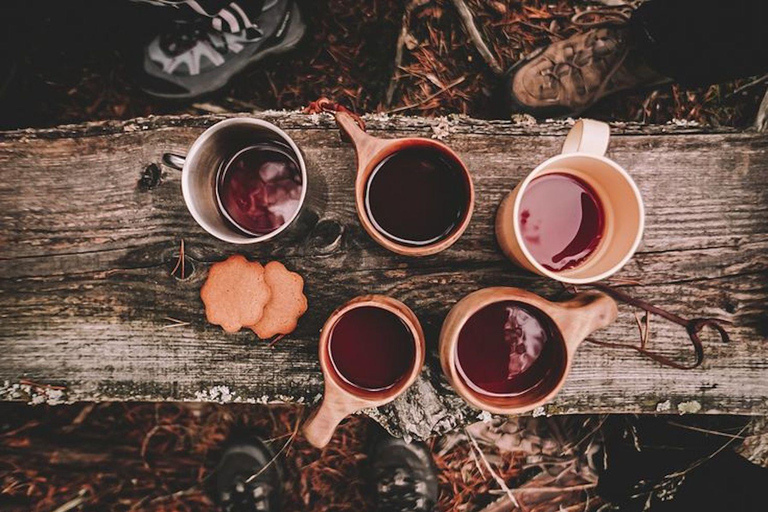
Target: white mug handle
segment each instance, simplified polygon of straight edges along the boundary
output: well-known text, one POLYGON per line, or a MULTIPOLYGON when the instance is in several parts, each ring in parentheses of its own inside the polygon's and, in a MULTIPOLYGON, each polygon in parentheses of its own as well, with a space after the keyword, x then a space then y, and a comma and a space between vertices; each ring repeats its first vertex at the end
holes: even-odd
POLYGON ((569 131, 562 148, 561 154, 574 153, 585 153, 600 156, 604 155, 608 147, 610 136, 610 127, 606 123, 590 119, 579 119, 569 131))

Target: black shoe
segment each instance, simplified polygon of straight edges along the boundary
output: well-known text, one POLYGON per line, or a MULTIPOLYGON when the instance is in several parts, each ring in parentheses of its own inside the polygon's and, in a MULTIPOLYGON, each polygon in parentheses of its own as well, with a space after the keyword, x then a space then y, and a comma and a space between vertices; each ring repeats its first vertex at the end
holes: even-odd
POLYGON ((224 512, 275 512, 280 510, 280 499, 282 483, 281 474, 277 461, 273 459, 273 454, 260 440, 255 439, 246 443, 240 443, 232 446, 226 450, 216 470, 216 499, 224 512))
POLYGON ((209 18, 201 17, 193 21, 178 21, 166 32, 155 38, 145 49, 143 69, 144 73, 141 86, 144 91, 153 96, 172 99, 189 99, 215 91, 225 86, 234 75, 267 56, 287 52, 299 43, 306 30, 297 5, 291 0, 275 0, 265 3, 258 18, 252 21, 252 26, 237 33, 222 32, 214 29, 209 18))
POLYGON ((426 512, 432 510, 437 500, 438 490, 437 471, 430 451, 424 443, 408 443, 403 440, 386 435, 382 435, 373 446, 370 457, 376 487, 377 503, 377 510, 384 512, 426 512))

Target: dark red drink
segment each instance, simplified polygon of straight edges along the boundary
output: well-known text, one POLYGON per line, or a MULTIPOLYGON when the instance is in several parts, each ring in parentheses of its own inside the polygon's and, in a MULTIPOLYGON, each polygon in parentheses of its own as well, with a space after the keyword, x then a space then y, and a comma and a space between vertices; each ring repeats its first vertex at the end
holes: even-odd
POLYGON ((394 241, 408 246, 423 246, 435 243, 449 236, 462 222, 469 204, 470 187, 463 169, 442 152, 433 148, 413 147, 400 150, 383 160, 374 170, 367 183, 365 203, 368 216, 376 228, 384 235, 394 241))
POLYGON ((485 306, 470 317, 460 331, 457 345, 456 364, 460 377, 475 392, 491 396, 509 397, 518 395, 534 388, 543 382, 552 371, 557 372, 562 367, 564 359, 563 345, 559 334, 544 313, 526 304, 515 301, 507 300, 485 306))
POLYGON ((333 366, 337 373, 351 385, 371 391, 380 391, 390 388, 406 376, 413 366, 415 357, 415 344, 413 335, 405 323, 396 315, 388 310, 371 306, 360 306, 348 311, 333 325, 328 344, 329 355, 333 366))
POLYGON ((220 206, 229 220, 237 227, 246 233, 258 236, 269 234, 291 220, 300 206, 303 183, 299 165, 289 147, 276 141, 271 141, 253 145, 240 151, 224 165, 218 177, 216 191, 220 206))
POLYGON ((519 225, 526 247, 536 261, 549 270, 560 271, 575 267, 583 263, 597 248, 603 236, 604 224, 604 214, 602 204, 593 189, 584 181, 572 175, 563 173, 554 173, 538 177, 532 180, 523 194, 520 205, 519 225))

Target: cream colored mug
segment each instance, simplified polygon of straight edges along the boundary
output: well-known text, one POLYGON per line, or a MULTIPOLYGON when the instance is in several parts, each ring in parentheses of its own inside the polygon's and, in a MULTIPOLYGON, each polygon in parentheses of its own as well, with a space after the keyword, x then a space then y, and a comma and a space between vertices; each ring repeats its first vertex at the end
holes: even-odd
POLYGON ((518 265, 533 272, 565 283, 576 284, 592 283, 607 278, 622 268, 635 252, 641 240, 644 227, 644 205, 638 188, 625 169, 604 156, 609 144, 610 130, 607 124, 595 120, 583 119, 577 121, 567 136, 560 155, 551 158, 539 165, 508 194, 498 209, 495 226, 497 240, 504 254, 518 265), (593 189, 603 207, 604 221, 603 235, 596 249, 585 261, 572 268, 560 271, 554 271, 546 268, 536 260, 526 246, 519 224, 521 200, 533 180, 538 177, 554 173, 569 174, 583 181, 593 189))

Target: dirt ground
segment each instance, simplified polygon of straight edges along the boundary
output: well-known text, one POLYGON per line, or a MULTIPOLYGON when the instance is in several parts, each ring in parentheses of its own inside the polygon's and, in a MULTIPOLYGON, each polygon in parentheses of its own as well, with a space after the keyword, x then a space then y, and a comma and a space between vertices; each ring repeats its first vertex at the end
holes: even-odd
MULTIPOLYGON (((72 509, 95 510, 213 510, 211 474, 227 445, 257 436, 269 443, 284 477, 283 511, 357 511, 375 510, 367 453, 372 439, 383 434, 379 427, 363 416, 348 417, 325 449, 317 451, 295 432, 308 411, 296 406, 209 405, 195 404, 81 404, 53 407, 0 403, 0 510, 47 511, 70 504, 72 509)), ((481 465, 466 438, 451 435, 428 442, 440 475, 440 510, 475 510, 503 496, 495 481, 481 465)), ((596 483, 575 474, 563 475, 562 464, 557 465, 561 481, 547 484, 564 490, 537 498, 553 506, 580 505, 580 510, 594 510, 601 502, 595 495, 596 483)), ((492 462, 493 471, 513 487, 530 480, 538 472, 526 467, 524 452, 502 451, 480 438, 484 456, 492 462)), ((544 444, 533 428, 528 428, 529 435, 510 437, 515 445, 524 439, 528 450, 541 458, 543 452, 561 451, 556 440, 544 444)), ((585 417, 567 420, 565 430, 585 442, 594 434, 594 428, 581 428, 597 419, 585 417)), ((566 460, 577 462, 570 454, 566 460)))
MULTIPOLYGON (((198 511, 217 510, 211 494, 217 462, 228 445, 258 436, 270 446, 283 476, 282 511, 376 511, 368 453, 371 444, 383 433, 375 423, 363 416, 353 416, 344 421, 327 447, 319 451, 308 444, 296 430, 309 411, 301 406, 263 406, 242 404, 98 403, 33 407, 20 403, 0 403, 0 511, 198 511)), ((762 500, 761 487, 768 479, 768 470, 751 463, 734 451, 734 447, 747 456, 741 441, 758 425, 742 417, 715 416, 655 417, 569 415, 561 417, 521 418, 479 424, 427 441, 438 472, 440 494, 436 511, 532 512, 581 511, 760 510, 752 506, 762 500), (521 507, 513 507, 503 484, 521 507)))
MULTIPOLYGON (((500 79, 493 73, 467 37, 451 1, 445 0, 399 2, 383 0, 339 0, 299 1, 310 28, 303 42, 292 53, 266 60, 235 79, 221 92, 190 104, 161 101, 145 96, 137 87, 143 45, 166 26, 176 10, 126 1, 73 0, 69 1, 33 0, 6 3, 1 37, 6 69, 16 68, 15 77, 0 110, 0 128, 47 126, 91 120, 124 119, 152 114, 299 108, 323 95, 362 112, 391 112, 428 116, 462 113, 481 118, 495 118, 502 114, 498 97, 500 79), (403 52, 398 68, 394 68, 398 46, 403 52), (406 17, 404 5, 412 7, 406 17)), ((512 1, 469 0, 478 27, 504 70, 536 48, 588 29, 588 23, 620 20, 627 15, 624 8, 607 8, 600 3, 538 0, 512 1), (587 9, 600 9, 595 15, 575 17, 587 9)), ((593 117, 619 121, 667 122, 674 119, 729 126, 746 126, 752 123, 767 83, 747 79, 690 90, 674 84, 651 90, 621 93, 598 104, 588 114, 593 117)))

